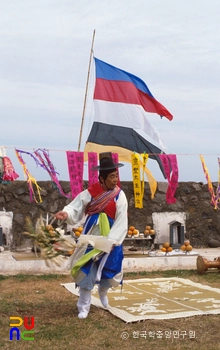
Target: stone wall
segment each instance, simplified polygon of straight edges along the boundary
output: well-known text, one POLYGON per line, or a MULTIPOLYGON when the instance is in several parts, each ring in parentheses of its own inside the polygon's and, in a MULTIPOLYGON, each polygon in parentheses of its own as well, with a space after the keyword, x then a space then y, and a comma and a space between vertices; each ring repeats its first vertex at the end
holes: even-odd
MULTIPOLYGON (((186 237, 190 238, 191 243, 195 247, 207 247, 211 238, 220 241, 220 211, 214 209, 210 202, 210 195, 207 185, 202 183, 189 182, 185 183, 183 182, 179 183, 175 196, 177 200, 175 204, 170 205, 166 203, 166 197, 167 183, 163 182, 159 182, 155 196, 152 200, 148 183, 145 183, 144 205, 143 209, 135 209, 134 205, 133 186, 133 182, 121 182, 121 186, 127 197, 129 206, 128 209, 128 215, 129 225, 133 225, 142 233, 146 225, 152 225, 152 212, 186 212, 186 237)), ((60 194, 51 181, 39 181, 38 184, 41 189, 42 203, 30 202, 30 197, 28 185, 25 181, 16 181, 6 184, 0 184, 0 211, 4 210, 13 212, 13 221, 12 230, 13 238, 12 249, 22 246, 27 240, 23 234, 25 221, 25 216, 30 216, 34 223, 41 213, 45 218, 48 213, 55 213, 63 208, 70 200, 60 194)), ((60 183, 65 194, 70 193, 70 189, 69 182, 61 181, 60 183)), ((213 183, 215 191, 217 187, 217 183, 213 183)), ((87 185, 85 182, 85 189, 87 185)), ((38 199, 37 193, 36 198, 38 199)))

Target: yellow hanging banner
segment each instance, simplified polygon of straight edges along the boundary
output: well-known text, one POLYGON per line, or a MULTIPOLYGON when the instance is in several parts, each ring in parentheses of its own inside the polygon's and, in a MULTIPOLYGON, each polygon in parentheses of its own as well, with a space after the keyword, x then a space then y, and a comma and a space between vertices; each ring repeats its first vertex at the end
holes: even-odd
POLYGON ((134 196, 135 208, 143 208, 143 201, 141 184, 140 175, 140 162, 139 155, 137 154, 132 154, 131 156, 132 170, 133 184, 134 192, 134 196))
POLYGON ((141 192, 142 198, 143 200, 144 194, 144 176, 146 164, 148 160, 148 154, 143 153, 142 155, 141 153, 142 158, 142 162, 143 166, 142 173, 141 188, 141 192))

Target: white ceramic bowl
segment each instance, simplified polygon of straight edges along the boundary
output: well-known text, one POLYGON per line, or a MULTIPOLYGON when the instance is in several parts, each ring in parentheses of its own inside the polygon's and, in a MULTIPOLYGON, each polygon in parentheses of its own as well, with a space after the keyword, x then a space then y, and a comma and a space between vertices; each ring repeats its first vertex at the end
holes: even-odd
POLYGON ((150 256, 156 256, 156 252, 154 251, 149 251, 148 254, 150 256))
POLYGON ((138 233, 132 236, 134 236, 134 238, 138 238, 139 236, 139 231, 137 229, 138 233))

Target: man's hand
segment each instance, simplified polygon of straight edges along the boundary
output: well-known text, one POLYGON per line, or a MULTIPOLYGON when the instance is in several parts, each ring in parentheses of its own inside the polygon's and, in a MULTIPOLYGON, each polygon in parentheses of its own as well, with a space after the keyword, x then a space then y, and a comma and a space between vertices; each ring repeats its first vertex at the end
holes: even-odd
POLYGON ((67 212, 63 211, 60 211, 58 212, 54 215, 56 219, 63 221, 65 221, 68 217, 68 216, 67 212))

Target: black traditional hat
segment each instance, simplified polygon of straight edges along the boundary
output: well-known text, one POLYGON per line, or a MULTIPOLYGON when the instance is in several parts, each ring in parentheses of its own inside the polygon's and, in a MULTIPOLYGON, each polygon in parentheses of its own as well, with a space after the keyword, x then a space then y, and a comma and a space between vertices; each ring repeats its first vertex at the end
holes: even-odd
POLYGON ((110 152, 104 152, 99 154, 99 161, 100 165, 98 166, 93 167, 91 170, 97 170, 102 171, 114 169, 124 166, 124 164, 120 163, 114 163, 112 157, 112 153, 110 152))

